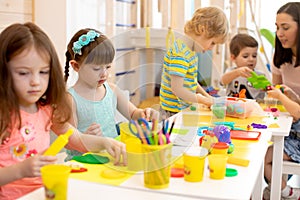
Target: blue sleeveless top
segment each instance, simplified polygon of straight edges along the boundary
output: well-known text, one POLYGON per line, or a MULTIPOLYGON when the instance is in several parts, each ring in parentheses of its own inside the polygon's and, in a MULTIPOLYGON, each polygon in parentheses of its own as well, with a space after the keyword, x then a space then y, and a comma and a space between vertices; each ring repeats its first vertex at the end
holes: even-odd
MULTIPOLYGON (((118 136, 116 128, 115 120, 115 116, 117 108, 117 99, 116 95, 115 95, 107 82, 105 81, 104 86, 106 90, 106 93, 103 99, 99 101, 94 101, 88 100, 84 98, 77 94, 73 87, 68 90, 72 96, 76 104, 77 112, 77 116, 78 122, 77 129, 83 133, 85 132, 90 125, 94 122, 100 124, 103 136, 108 137, 114 138, 118 136)), ((67 150, 68 157, 67 155, 66 161, 72 159, 73 156, 78 155, 83 155, 79 152, 74 150, 67 150)))

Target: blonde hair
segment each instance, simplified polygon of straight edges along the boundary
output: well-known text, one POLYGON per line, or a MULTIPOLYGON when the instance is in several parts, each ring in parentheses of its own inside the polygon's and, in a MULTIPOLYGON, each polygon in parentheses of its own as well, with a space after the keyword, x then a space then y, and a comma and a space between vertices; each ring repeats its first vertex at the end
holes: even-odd
POLYGON ((199 8, 195 11, 191 20, 187 21, 184 28, 184 32, 187 34, 191 33, 197 35, 201 35, 203 32, 207 38, 220 37, 222 41, 221 43, 224 43, 227 38, 229 30, 229 26, 228 21, 224 12, 220 9, 216 7, 206 7, 202 8, 199 8))

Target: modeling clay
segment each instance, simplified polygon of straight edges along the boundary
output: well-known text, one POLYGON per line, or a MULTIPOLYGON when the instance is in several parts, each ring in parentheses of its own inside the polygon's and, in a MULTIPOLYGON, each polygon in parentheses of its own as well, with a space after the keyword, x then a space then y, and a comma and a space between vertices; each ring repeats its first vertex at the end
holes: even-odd
POLYGON ((258 75, 253 71, 251 72, 252 76, 246 79, 252 84, 252 85, 254 88, 263 90, 267 90, 267 87, 270 86, 271 86, 271 84, 267 78, 263 75, 258 75))
POLYGON ((190 110, 193 111, 197 110, 196 109, 196 107, 192 105, 191 107, 190 105, 190 110))
POLYGON ((94 154, 87 154, 85 155, 79 156, 75 156, 74 155, 73 160, 83 163, 96 164, 104 164, 109 162, 109 158, 107 157, 94 154))
POLYGON ((253 123, 250 125, 254 128, 261 129, 267 129, 267 126, 262 124, 259 124, 253 123))

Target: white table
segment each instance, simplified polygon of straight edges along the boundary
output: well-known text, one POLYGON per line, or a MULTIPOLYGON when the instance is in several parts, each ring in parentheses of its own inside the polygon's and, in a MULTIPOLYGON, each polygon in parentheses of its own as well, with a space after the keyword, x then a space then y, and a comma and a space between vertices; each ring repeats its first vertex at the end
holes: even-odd
POLYGON ((281 174, 282 174, 283 153, 284 137, 289 135, 293 119, 288 113, 281 113, 281 115, 278 119, 278 122, 277 122, 280 126, 280 128, 272 129, 268 129, 273 132, 272 133, 273 143, 273 158, 272 169, 271 190, 271 198, 269 198, 273 200, 277 200, 281 199, 281 190, 282 178, 281 174))
MULTIPOLYGON (((136 188, 141 190, 152 191, 163 194, 167 194, 180 195, 186 197, 194 198, 232 200, 246 199, 249 200, 251 196, 253 200, 261 200, 262 194, 263 172, 264 157, 268 146, 268 142, 271 138, 271 131, 260 130, 262 133, 259 141, 247 143, 248 147, 245 147, 245 151, 249 151, 247 158, 251 161, 248 167, 237 166, 228 164, 228 167, 237 169, 239 174, 235 177, 226 177, 222 180, 214 180, 209 178, 209 170, 205 167, 204 177, 203 181, 195 183, 190 183, 181 178, 171 178, 169 187, 165 189, 155 190, 148 189, 143 186, 143 174, 136 175, 129 179, 120 186, 130 188, 136 188)), ((182 128, 189 129, 190 133, 196 133, 198 127, 184 127, 176 122, 176 125, 182 128)), ((178 115, 176 121, 181 122, 181 115, 178 115)), ((198 141, 198 137, 195 138, 196 144, 198 141)), ((207 166, 207 159, 206 164, 207 166)))
MULTIPOLYGON (((68 186, 69 187, 68 192, 68 199, 73 200, 82 200, 84 199, 89 200, 93 199, 122 200, 166 200, 164 199, 173 200, 177 200, 194 199, 196 198, 190 198, 169 194, 157 193, 157 192, 128 188, 109 185, 100 184, 84 181, 73 179, 69 179, 68 186)), ((44 193, 44 188, 40 188, 31 193, 28 194, 18 199, 19 200, 45 200, 44 193)))
MULTIPOLYGON (((202 182, 192 183, 187 182, 182 178, 171 178, 169 187, 165 189, 155 190, 149 189, 144 187, 143 178, 143 174, 138 173, 130 178, 119 186, 113 186, 93 183, 72 179, 69 180, 69 184, 68 199, 89 199, 95 197, 110 195, 111 199, 121 198, 140 199, 205 199, 236 200, 247 199, 260 200, 262 196, 263 170, 264 157, 268 146, 268 142, 271 138, 271 131, 260 130, 262 133, 259 141, 247 143, 247 147, 245 147, 245 151, 249 151, 246 158, 250 160, 249 166, 245 167, 228 164, 228 167, 237 169, 239 174, 234 177, 226 177, 222 180, 214 180, 209 178, 209 172, 207 168, 205 168, 204 177, 202 182)), ((40 189, 29 194, 20 199, 22 200, 34 200, 43 199, 43 189, 40 189)), ((189 133, 196 135, 197 127, 183 127, 189 129, 189 133)), ((184 128, 179 124, 181 121, 181 115, 179 114, 176 120, 176 127, 184 128)), ((172 135, 173 139, 175 139, 177 135, 172 135)))

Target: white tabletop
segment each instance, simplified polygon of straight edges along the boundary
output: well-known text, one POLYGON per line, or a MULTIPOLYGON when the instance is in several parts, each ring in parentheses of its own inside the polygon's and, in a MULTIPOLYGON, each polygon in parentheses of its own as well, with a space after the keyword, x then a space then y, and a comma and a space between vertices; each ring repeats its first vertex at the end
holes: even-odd
MULTIPOLYGON (((116 199, 129 200, 161 200, 165 199, 172 200, 177 200, 192 199, 194 198, 187 198, 180 196, 170 194, 166 194, 158 193, 150 191, 131 189, 116 186, 100 184, 89 182, 73 179, 69 179, 68 186, 68 199, 73 200, 82 200, 87 199, 85 200, 98 199, 107 199, 112 200, 116 199)), ((40 188, 31 193, 28 194, 18 199, 19 200, 45 200, 44 193, 44 188, 40 188)))
MULTIPOLYGON (((100 198, 109 196, 112 199, 120 198, 125 199, 153 199, 203 199, 238 200, 245 199, 249 200, 252 195, 252 200, 261 199, 262 174, 264 158, 268 146, 268 142, 271 137, 271 132, 266 130, 261 129, 262 134, 259 140, 255 142, 249 142, 246 144, 245 151, 247 151, 247 158, 250 162, 248 167, 227 164, 227 167, 233 168, 238 170, 238 176, 232 177, 226 177, 221 180, 214 180, 209 178, 209 172, 206 166, 203 181, 195 183, 186 182, 183 178, 171 178, 169 187, 165 189, 154 190, 144 187, 143 174, 138 173, 130 178, 119 186, 115 186, 92 183, 73 179, 69 179, 68 199, 90 199, 94 197, 100 198)), ((29 199, 34 200, 43 199, 43 189, 40 189, 30 194, 25 196, 20 200, 25 200, 29 199)), ((197 141, 196 127, 184 127, 189 129, 189 138, 193 137, 197 141)), ((180 114, 176 120, 176 127, 183 128, 181 124, 180 114)), ((179 136, 173 135, 172 140, 179 136)), ((176 145, 172 148, 176 151, 176 145)))
MULTIPOLYGON (((271 132, 264 131, 261 136, 259 142, 255 142, 251 143, 251 151, 248 156, 250 162, 248 167, 244 167, 235 165, 228 164, 227 167, 237 169, 238 171, 238 176, 232 177, 226 177, 222 180, 214 180, 209 178, 209 171, 207 167, 205 168, 203 181, 195 183, 186 182, 183 178, 171 178, 169 187, 165 189, 155 190, 155 192, 163 194, 169 194, 182 195, 186 197, 200 198, 209 199, 223 199, 232 200, 245 199, 249 200, 254 190, 255 184, 261 184, 262 180, 262 171, 263 162, 266 150, 268 146, 267 142, 271 137, 271 132)), ((143 184, 143 174, 138 174, 129 179, 120 185, 123 187, 130 188, 136 188, 141 190, 152 191, 154 190, 145 188, 143 184)), ((206 158, 206 166, 208 162, 206 158)))

